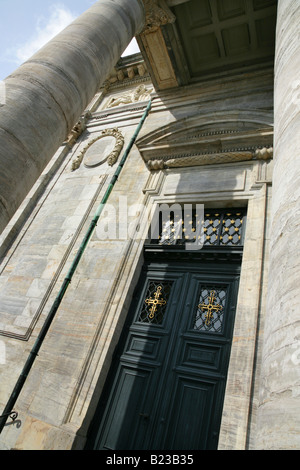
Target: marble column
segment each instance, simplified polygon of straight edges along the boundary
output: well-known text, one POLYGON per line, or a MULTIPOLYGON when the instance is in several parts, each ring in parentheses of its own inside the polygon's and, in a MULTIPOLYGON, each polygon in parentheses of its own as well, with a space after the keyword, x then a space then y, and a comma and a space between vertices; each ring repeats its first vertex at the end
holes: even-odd
POLYGON ((299 31, 300 17, 300 0, 279 0, 276 40, 274 105, 274 164, 272 210, 272 224, 270 234, 270 261, 269 272, 268 305, 266 314, 258 418, 257 449, 300 449, 300 443, 300 329, 299 325, 300 287, 300 226, 299 222, 300 214, 300 35, 299 31))
POLYGON ((141 31, 145 20, 145 13, 142 0, 99 0, 89 9, 5 80, 5 103, 0 108, 0 234, 57 149, 61 145, 76 122, 110 72, 133 37, 141 31))

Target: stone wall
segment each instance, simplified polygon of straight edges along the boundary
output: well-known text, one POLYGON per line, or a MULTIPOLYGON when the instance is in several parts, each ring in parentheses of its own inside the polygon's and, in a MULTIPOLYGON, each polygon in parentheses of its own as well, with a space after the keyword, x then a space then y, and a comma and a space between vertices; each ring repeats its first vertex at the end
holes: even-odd
POLYGON ((144 8, 141 0, 102 0, 95 3, 85 12, 21 66, 5 80, 6 101, 1 110, 0 121, 0 158, 2 170, 0 177, 0 233, 1 233, 57 149, 78 120, 84 109, 89 103, 100 86, 106 79, 131 40, 143 27, 145 16, 144 8))
MULTIPOLYGON (((258 159, 251 140, 251 158, 215 163, 213 159, 206 164, 149 170, 148 158, 153 148, 165 146, 166 156, 174 155, 173 140, 183 144, 196 133, 209 135, 210 142, 226 141, 230 128, 261 137, 259 129, 272 127, 272 71, 263 69, 180 89, 176 92, 152 93, 152 110, 128 159, 108 202, 107 211, 103 213, 16 405, 19 415, 16 423, 8 423, 0 437, 1 449, 59 449, 82 448, 111 361, 111 357, 123 326, 142 262, 142 250, 148 227, 144 222, 135 237, 129 236, 123 217, 126 203, 131 209, 127 222, 131 224, 143 220, 144 210, 162 202, 196 202, 215 207, 248 206, 248 219, 237 314, 219 445, 221 449, 242 449, 249 446, 249 426, 255 434, 256 392, 253 382, 259 371, 255 361, 260 351, 257 347, 260 324, 264 315, 265 272, 268 213, 272 167, 272 159, 258 159), (106 239, 108 226, 112 230, 106 239)), ((118 163, 110 164, 107 157, 113 153, 120 160, 117 145, 126 147, 144 111, 152 84, 141 76, 138 82, 113 85, 99 91, 84 115, 84 128, 79 136, 73 133, 56 154, 2 236, 2 258, 0 282, 0 340, 5 345, 6 357, 1 367, 0 405, 4 406, 30 349, 40 329, 88 225, 118 163), (147 88, 140 97, 137 88, 142 84, 147 88)))

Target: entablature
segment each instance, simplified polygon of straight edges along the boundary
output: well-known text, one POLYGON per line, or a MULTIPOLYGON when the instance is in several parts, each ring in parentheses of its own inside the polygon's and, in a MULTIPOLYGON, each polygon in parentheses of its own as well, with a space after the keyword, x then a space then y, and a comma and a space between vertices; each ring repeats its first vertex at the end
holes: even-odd
POLYGON ((229 163, 252 160, 270 160, 273 155, 273 127, 263 122, 259 122, 257 118, 252 120, 244 113, 239 113, 238 120, 233 113, 228 112, 225 119, 223 113, 211 115, 181 119, 166 125, 142 137, 136 142, 142 157, 150 170, 169 168, 229 163))
POLYGON ((240 69, 255 64, 272 63, 274 59, 277 6, 277 0, 247 0, 243 1, 217 0, 143 0, 146 12, 146 20, 144 29, 136 38, 156 90, 163 90, 174 88, 201 80, 206 76, 211 76, 232 70, 240 69))

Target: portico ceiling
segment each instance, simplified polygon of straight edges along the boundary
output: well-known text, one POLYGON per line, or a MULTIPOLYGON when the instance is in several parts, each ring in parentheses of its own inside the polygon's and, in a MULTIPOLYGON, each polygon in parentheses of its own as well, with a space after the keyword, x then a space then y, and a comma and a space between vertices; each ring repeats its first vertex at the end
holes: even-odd
POLYGON ((168 11, 170 21, 157 28, 148 29, 137 38, 142 52, 155 85, 157 89, 166 89, 198 81, 208 75, 245 67, 259 63, 272 62, 274 57, 276 18, 277 0, 156 0, 155 5, 163 11, 168 11))

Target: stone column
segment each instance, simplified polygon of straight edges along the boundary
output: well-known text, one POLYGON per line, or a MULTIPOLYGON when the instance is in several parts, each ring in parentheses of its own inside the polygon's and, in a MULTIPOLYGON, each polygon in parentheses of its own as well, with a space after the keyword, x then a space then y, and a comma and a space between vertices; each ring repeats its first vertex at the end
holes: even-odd
POLYGON ((300 215, 300 36, 299 32, 300 16, 300 0, 279 0, 276 41, 274 117, 274 164, 272 214, 272 225, 270 235, 270 255, 268 301, 265 324, 258 422, 257 449, 300 449, 300 416, 299 412, 300 398, 300 329, 299 325, 300 287, 300 225, 299 221, 300 215))
POLYGON ((113 68, 132 38, 141 31, 144 24, 145 14, 142 0, 99 0, 89 9, 5 80, 6 102, 0 109, 0 234, 42 171, 57 149, 61 145, 96 92, 113 68))

